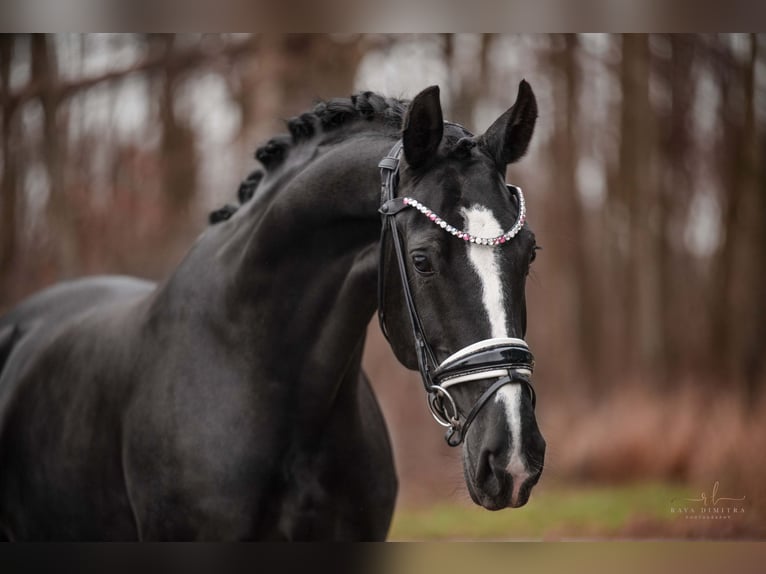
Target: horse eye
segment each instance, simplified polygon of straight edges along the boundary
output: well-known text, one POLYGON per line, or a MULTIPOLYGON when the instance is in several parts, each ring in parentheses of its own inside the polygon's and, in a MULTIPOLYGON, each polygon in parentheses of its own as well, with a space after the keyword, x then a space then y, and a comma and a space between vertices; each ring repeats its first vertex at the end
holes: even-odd
POLYGON ((417 271, 422 274, 432 274, 434 270, 428 257, 421 253, 414 253, 412 257, 413 264, 416 270, 417 271))

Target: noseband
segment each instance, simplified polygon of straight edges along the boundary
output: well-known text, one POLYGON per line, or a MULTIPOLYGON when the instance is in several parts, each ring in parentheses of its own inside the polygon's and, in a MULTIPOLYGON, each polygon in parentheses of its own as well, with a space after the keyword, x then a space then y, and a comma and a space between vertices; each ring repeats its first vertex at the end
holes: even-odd
POLYGON ((408 279, 401 237, 396 222, 396 214, 408 208, 415 209, 447 232, 461 240, 490 248, 498 247, 510 240, 522 229, 526 216, 524 196, 520 188, 508 184, 509 191, 518 199, 519 216, 513 227, 501 235, 489 238, 476 236, 450 225, 424 205, 412 198, 395 196, 399 178, 399 167, 403 144, 399 140, 379 164, 382 179, 380 212, 382 217, 378 279, 378 316, 383 335, 388 339, 385 311, 385 249, 387 236, 390 232, 401 281, 406 306, 412 329, 419 369, 427 395, 428 405, 435 420, 447 429, 445 439, 450 446, 457 446, 462 443, 471 424, 479 412, 500 388, 508 384, 523 384, 529 391, 534 409, 536 402, 535 393, 530 380, 534 366, 534 358, 525 341, 515 338, 491 338, 474 343, 458 351, 439 364, 425 336, 425 331, 416 307, 408 279), (464 417, 459 410, 449 390, 452 386, 488 379, 495 379, 464 417))

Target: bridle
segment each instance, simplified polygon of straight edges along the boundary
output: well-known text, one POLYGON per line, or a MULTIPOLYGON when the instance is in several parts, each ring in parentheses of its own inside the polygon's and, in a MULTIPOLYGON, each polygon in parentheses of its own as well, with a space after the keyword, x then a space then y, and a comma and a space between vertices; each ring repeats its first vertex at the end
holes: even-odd
POLYGON ((382 179, 380 212, 382 216, 378 278, 378 315, 382 333, 389 340, 386 324, 385 305, 385 252, 387 235, 390 233, 401 281, 403 293, 415 343, 419 371, 427 394, 428 405, 436 422, 447 428, 445 439, 450 446, 457 446, 462 443, 472 422, 483 407, 500 388, 508 384, 522 384, 529 390, 534 409, 536 397, 530 380, 534 366, 534 358, 524 340, 515 338, 491 338, 474 343, 458 351, 439 364, 429 344, 409 284, 401 237, 396 221, 396 215, 405 209, 414 208, 437 225, 460 240, 492 248, 498 247, 512 239, 523 227, 526 215, 524 197, 520 188, 508 184, 509 191, 518 199, 519 216, 513 227, 504 234, 490 238, 478 237, 452 226, 419 202, 411 198, 396 196, 403 143, 400 139, 379 164, 382 179), (475 403, 467 415, 463 416, 449 390, 455 385, 488 379, 495 379, 475 403))

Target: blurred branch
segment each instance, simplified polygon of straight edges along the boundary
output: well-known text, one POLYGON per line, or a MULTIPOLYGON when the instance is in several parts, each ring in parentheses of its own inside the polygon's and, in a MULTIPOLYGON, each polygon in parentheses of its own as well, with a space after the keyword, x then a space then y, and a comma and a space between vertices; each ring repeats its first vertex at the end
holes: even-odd
POLYGON ((113 70, 97 75, 58 83, 53 94, 49 93, 50 88, 45 82, 34 78, 24 87, 14 93, 4 92, 0 102, 4 110, 12 110, 24 103, 44 96, 53 98, 59 102, 72 96, 81 91, 103 83, 121 80, 133 74, 167 68, 181 70, 204 65, 221 58, 232 60, 251 54, 257 46, 257 36, 252 36, 243 41, 229 42, 213 47, 200 43, 192 48, 170 54, 153 54, 123 69, 113 70))

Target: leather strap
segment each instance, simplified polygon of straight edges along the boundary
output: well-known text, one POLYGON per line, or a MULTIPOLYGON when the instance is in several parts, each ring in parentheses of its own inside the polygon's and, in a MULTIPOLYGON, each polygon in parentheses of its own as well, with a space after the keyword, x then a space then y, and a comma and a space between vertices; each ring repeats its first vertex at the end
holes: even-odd
POLYGON ((380 213, 382 217, 378 282, 378 315, 381 329, 386 339, 390 341, 386 325, 385 308, 385 277, 384 270, 386 242, 387 234, 390 233, 395 254, 407 310, 415 343, 418 363, 424 385, 427 391, 433 384, 430 367, 437 364, 435 356, 427 341, 424 328, 416 308, 413 295, 409 284, 401 238, 396 222, 395 215, 407 207, 401 198, 395 198, 395 189, 398 179, 400 156, 403 145, 400 140, 380 162, 382 180, 380 213))
POLYGON ((449 428, 446 432, 445 439, 449 446, 455 447, 462 443, 471 425, 475 418, 485 405, 495 394, 500 388, 508 384, 516 383, 520 382, 525 384, 530 390, 534 409, 536 398, 531 384, 527 378, 514 374, 516 375, 502 377, 488 387, 480 397, 466 416, 464 421, 460 424, 449 428))

